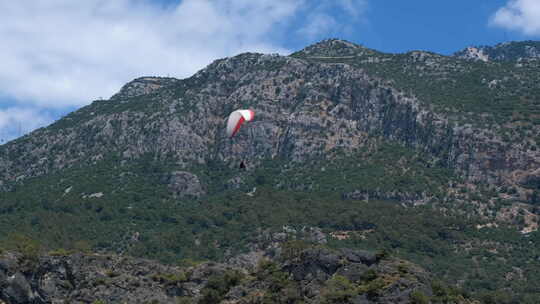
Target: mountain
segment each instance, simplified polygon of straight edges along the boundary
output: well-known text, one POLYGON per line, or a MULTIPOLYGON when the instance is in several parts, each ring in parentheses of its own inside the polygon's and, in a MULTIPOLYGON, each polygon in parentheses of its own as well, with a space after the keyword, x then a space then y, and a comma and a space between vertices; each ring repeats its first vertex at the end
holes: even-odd
POLYGON ((98 101, 71 114, 50 126, 12 143, 3 146, 2 179, 4 183, 27 177, 38 176, 77 164, 88 163, 114 154, 128 161, 149 153, 161 158, 170 158, 186 167, 193 163, 206 164, 208 159, 227 161, 234 159, 248 159, 257 164, 257 159, 280 157, 300 163, 310 157, 325 155, 331 149, 354 150, 375 136, 408 147, 421 149, 435 159, 456 170, 467 179, 502 183, 519 187, 515 175, 528 175, 539 166, 536 138, 539 106, 537 99, 538 62, 531 63, 530 69, 522 68, 504 71, 510 67, 500 64, 477 65, 426 52, 412 52, 405 54, 382 54, 338 40, 328 40, 287 57, 257 54, 245 54, 217 61, 187 80, 165 78, 140 78, 126 85, 110 100, 98 101), (258 121, 252 125, 250 134, 241 134, 234 148, 223 135, 223 118, 233 109, 242 106, 257 107, 258 121))
MULTIPOLYGON (((283 231, 284 227, 321 229, 331 248, 387 249, 398 257, 409 259, 451 284, 457 285, 477 297, 494 297, 494 290, 506 290, 509 299, 526 303, 540 297, 535 284, 540 272, 540 237, 537 230, 540 213, 540 60, 534 58, 479 61, 415 50, 404 54, 387 54, 338 39, 328 39, 287 56, 248 53, 217 60, 188 79, 144 77, 133 80, 108 100, 97 100, 50 125, 0 147, 0 229, 6 233, 0 237, 9 247, 15 235, 22 233, 43 242, 50 249, 74 249, 84 244, 96 251, 116 252, 174 263, 183 258, 224 260, 246 251, 262 230, 283 231), (232 140, 225 135, 225 118, 237 108, 250 108, 256 111, 256 119, 244 125, 232 140)), ((515 54, 496 46, 499 54, 515 54)))
POLYGON ((511 42, 501 43, 494 46, 483 46, 469 47, 454 54, 454 56, 463 59, 479 60, 484 61, 519 61, 533 59, 540 59, 540 41, 522 41, 520 42, 511 42))

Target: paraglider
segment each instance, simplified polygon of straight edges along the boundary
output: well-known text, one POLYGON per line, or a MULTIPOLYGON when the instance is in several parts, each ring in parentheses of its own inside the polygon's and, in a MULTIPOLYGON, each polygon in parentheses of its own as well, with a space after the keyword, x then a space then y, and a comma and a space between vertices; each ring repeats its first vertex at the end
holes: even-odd
MULTIPOLYGON (((231 139, 237 133, 244 122, 248 122, 253 119, 255 114, 253 110, 236 110, 231 113, 228 118, 227 123, 227 134, 231 139)), ((239 169, 246 170, 246 166, 243 160, 239 165, 239 169)))
POLYGON ((254 111, 252 110, 236 110, 231 113, 228 118, 227 125, 227 135, 231 138, 238 132, 243 123, 247 121, 247 122, 251 121, 254 117, 254 111))

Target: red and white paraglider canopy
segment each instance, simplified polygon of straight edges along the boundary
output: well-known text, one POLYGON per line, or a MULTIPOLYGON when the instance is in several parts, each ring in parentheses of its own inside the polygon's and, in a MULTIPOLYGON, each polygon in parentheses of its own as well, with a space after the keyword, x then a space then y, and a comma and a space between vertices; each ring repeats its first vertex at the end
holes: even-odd
POLYGON ((227 134, 229 137, 233 137, 238 131, 243 123, 247 121, 251 121, 254 117, 254 111, 252 110, 236 110, 231 113, 228 118, 227 125, 227 134))

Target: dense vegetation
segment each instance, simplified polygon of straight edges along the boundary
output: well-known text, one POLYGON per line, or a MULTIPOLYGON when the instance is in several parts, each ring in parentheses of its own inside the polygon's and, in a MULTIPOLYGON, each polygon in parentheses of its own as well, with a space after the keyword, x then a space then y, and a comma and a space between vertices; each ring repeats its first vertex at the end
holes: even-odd
POLYGON ((385 250, 418 263, 447 282, 458 285, 478 297, 499 299, 495 303, 508 303, 512 299, 524 302, 540 297, 540 291, 535 283, 540 273, 540 234, 536 232, 523 236, 512 227, 477 229, 476 225, 485 222, 476 216, 465 218, 457 212, 436 210, 438 192, 451 181, 457 180, 450 171, 425 163, 420 155, 392 145, 382 145, 378 151, 361 152, 355 157, 341 157, 323 166, 314 160, 310 166, 297 166, 277 160, 264 162, 252 172, 231 168, 226 164, 212 162, 208 167, 192 168, 205 180, 208 195, 199 199, 172 199, 167 187, 167 174, 176 169, 174 164, 148 158, 122 165, 113 158, 90 167, 73 168, 51 176, 27 180, 0 197, 0 225, 4 247, 13 247, 22 234, 39 241, 42 247, 51 250, 104 250, 157 259, 165 262, 184 264, 196 260, 219 260, 243 250, 249 243, 260 242, 265 231, 287 231, 292 236, 310 227, 318 227, 327 235, 328 246, 385 250), (399 203, 391 198, 372 197, 368 200, 348 199, 345 194, 355 190, 371 193, 392 188, 401 193, 418 193, 426 190, 432 194, 432 205, 413 207, 399 203), (244 181, 233 189, 226 181, 238 176, 244 181), (332 237, 331 233, 345 235, 342 239, 332 237), (392 166, 399 161, 401 170, 392 166), (503 294, 496 292, 503 289, 509 290, 503 294))

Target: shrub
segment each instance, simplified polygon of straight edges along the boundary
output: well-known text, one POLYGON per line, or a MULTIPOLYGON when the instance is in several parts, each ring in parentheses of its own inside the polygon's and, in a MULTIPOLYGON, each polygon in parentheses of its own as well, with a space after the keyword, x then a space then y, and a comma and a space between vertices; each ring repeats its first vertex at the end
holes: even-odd
POLYGON ((410 295, 411 302, 414 304, 428 304, 430 301, 428 296, 427 296, 422 292, 418 290, 414 290, 410 295))
POLYGON ((90 253, 92 250, 92 248, 88 241, 81 240, 80 241, 76 241, 73 246, 73 249, 77 252, 86 253, 90 253))
POLYGON ((323 292, 323 296, 324 298, 323 303, 347 303, 354 296, 359 293, 355 289, 353 284, 345 277, 340 275, 336 275, 327 281, 327 286, 323 292))
POLYGON ((54 250, 49 252, 49 255, 54 256, 66 256, 72 253, 70 251, 63 248, 58 248, 60 249, 54 250))
POLYGON ((170 284, 175 284, 179 282, 185 282, 188 280, 188 276, 185 272, 181 271, 182 272, 174 273, 158 274, 153 276, 152 279, 161 283, 170 284))
POLYGON ((211 304, 218 303, 222 300, 224 295, 234 286, 238 285, 244 277, 242 273, 236 270, 227 270, 224 274, 220 275, 214 275, 209 278, 208 282, 201 292, 203 296, 200 301, 201 304, 211 304))
POLYGON ((291 240, 293 241, 289 241, 282 244, 282 255, 284 259, 293 259, 300 258, 303 251, 309 248, 310 246, 309 244, 304 241, 298 240, 291 240))
POLYGON ((23 263, 24 262, 28 263, 31 267, 35 265, 39 259, 39 255, 41 251, 41 246, 39 242, 25 235, 18 233, 14 233, 9 236, 7 242, 8 246, 14 249, 22 254, 23 263))

